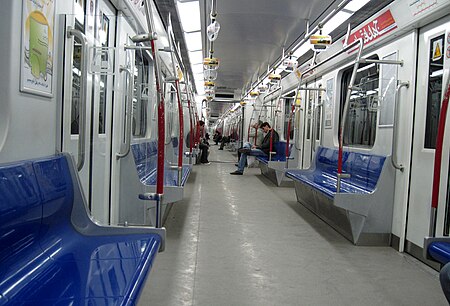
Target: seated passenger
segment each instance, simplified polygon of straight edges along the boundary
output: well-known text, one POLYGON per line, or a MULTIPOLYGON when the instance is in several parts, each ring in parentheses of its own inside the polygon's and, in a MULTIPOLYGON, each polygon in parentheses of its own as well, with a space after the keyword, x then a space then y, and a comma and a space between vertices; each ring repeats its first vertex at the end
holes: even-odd
POLYGON ((217 146, 220 141, 221 143, 222 137, 222 136, 220 132, 221 131, 216 131, 213 137, 213 140, 217 146))
MULTIPOLYGON (((205 137, 200 138, 199 148, 201 152, 200 157, 200 163, 205 164, 209 164, 208 158, 209 152, 209 141, 208 143, 209 138, 209 134, 207 133, 206 132, 205 137)), ((188 132, 187 136, 186 137, 186 147, 190 148, 191 132, 188 132)), ((200 131, 200 135, 204 135, 204 124, 206 124, 202 121, 199 121, 200 131)))
POLYGON ((229 136, 226 136, 222 137, 220 148, 217 150, 223 150, 223 149, 225 145, 225 144, 230 142, 230 138, 232 137, 229 136))
POLYGON ((270 150, 270 140, 272 134, 272 144, 279 142, 279 136, 277 132, 272 128, 268 122, 264 122, 261 126, 265 134, 263 141, 259 147, 253 145, 249 149, 249 143, 246 143, 246 146, 239 150, 241 154, 238 165, 238 169, 230 174, 235 175, 242 175, 244 171, 245 164, 248 156, 269 156, 270 150))
MULTIPOLYGON (((206 132, 205 137, 202 137, 199 144, 199 149, 201 150, 201 154, 200 161, 202 164, 210 164, 210 162, 208 160, 208 156, 209 144, 208 139, 209 141, 209 134, 207 133, 206 132)), ((205 125, 204 121, 199 120, 200 130, 200 135, 203 135, 204 133, 204 125, 205 125)))

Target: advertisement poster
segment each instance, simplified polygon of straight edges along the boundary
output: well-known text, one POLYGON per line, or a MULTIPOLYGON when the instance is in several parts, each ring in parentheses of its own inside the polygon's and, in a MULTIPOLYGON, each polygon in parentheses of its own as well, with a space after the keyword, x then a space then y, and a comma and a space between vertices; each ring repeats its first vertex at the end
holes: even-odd
POLYGON ((51 97, 53 93, 52 85, 53 77, 53 73, 54 49, 53 51, 54 10, 55 0, 23 0, 22 23, 21 65, 21 91, 51 97))

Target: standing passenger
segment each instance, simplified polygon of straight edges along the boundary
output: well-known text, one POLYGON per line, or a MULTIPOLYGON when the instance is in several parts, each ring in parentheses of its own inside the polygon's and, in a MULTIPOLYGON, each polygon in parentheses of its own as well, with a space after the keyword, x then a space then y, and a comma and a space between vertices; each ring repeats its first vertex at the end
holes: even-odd
MULTIPOLYGON (((279 142, 279 136, 277 132, 272 128, 268 122, 264 122, 261 126, 265 134, 265 136, 260 146, 258 147, 253 145, 251 148, 243 148, 239 150, 241 154, 238 165, 238 169, 230 174, 235 175, 242 175, 244 171, 245 164, 248 156, 269 156, 270 150, 270 140, 272 134, 272 144, 279 142)), ((272 147, 275 148, 275 146, 272 147)))

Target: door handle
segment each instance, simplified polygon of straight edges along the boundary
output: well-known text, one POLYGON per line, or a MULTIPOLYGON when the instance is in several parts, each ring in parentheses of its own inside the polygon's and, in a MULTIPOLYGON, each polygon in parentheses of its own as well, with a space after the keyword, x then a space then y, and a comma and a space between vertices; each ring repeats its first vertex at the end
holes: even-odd
POLYGON ((116 156, 118 159, 122 158, 128 155, 130 151, 131 145, 131 139, 132 115, 133 105, 132 105, 134 81, 133 76, 131 69, 123 67, 119 68, 120 73, 125 72, 126 74, 126 83, 128 84, 128 88, 127 92, 125 96, 126 97, 125 112, 125 123, 126 121, 124 132, 125 140, 124 144, 125 148, 123 152, 120 149, 116 156))
POLYGON ((79 172, 83 167, 85 162, 85 158, 86 126, 86 102, 87 76, 88 68, 87 53, 88 44, 86 36, 82 32, 71 27, 67 27, 67 38, 75 37, 80 41, 81 45, 81 71, 80 94, 79 119, 79 128, 78 151, 78 155, 77 168, 79 172))

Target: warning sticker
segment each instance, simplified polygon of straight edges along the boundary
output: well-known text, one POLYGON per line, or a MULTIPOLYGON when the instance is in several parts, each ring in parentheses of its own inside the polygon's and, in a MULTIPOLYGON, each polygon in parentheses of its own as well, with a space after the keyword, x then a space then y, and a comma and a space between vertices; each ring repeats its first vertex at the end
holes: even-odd
POLYGON ((437 61, 441 59, 442 58, 442 54, 443 50, 442 51, 443 44, 443 40, 441 39, 434 41, 433 44, 432 61, 437 61))

